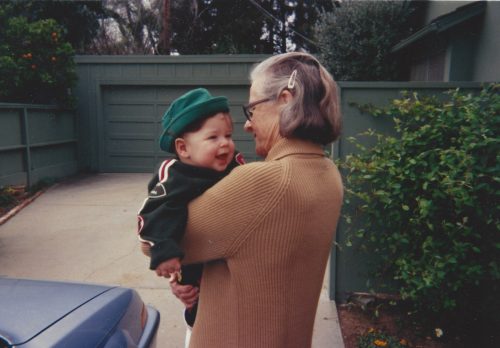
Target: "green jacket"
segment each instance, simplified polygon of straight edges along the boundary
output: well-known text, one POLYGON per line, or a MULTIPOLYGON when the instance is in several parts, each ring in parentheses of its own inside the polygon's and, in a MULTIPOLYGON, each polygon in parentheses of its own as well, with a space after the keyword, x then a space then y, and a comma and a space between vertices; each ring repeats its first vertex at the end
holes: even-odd
POLYGON ((178 245, 184 234, 187 218, 187 206, 190 201, 197 197, 225 176, 236 166, 243 163, 241 154, 236 153, 233 160, 224 172, 218 172, 210 169, 192 166, 175 159, 169 159, 162 162, 157 173, 148 184, 149 193, 138 214, 138 235, 140 240, 151 244, 151 256, 150 269, 155 270, 160 263, 175 257, 184 258, 184 251, 178 245))

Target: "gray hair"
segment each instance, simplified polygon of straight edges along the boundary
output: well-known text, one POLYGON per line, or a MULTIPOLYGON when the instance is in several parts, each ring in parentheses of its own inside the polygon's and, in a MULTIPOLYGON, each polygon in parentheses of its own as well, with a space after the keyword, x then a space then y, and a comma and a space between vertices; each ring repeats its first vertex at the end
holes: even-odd
POLYGON ((337 94, 337 86, 332 77, 316 58, 309 54, 301 52, 292 52, 273 56, 258 64, 252 71, 250 75, 251 82, 259 81, 254 92, 264 97, 278 98, 284 90, 290 90, 294 99, 281 110, 280 119, 280 134, 285 137, 292 138, 300 138, 324 145, 333 142, 339 137, 341 129, 341 120, 337 94))

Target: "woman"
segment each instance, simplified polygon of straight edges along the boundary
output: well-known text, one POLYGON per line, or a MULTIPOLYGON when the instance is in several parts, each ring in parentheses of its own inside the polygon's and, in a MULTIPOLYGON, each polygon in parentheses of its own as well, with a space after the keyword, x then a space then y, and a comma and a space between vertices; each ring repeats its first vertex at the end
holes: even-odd
MULTIPOLYGON (((244 348, 267 347, 275 348, 310 347, 315 315, 327 262, 341 206, 343 191, 340 175, 335 165, 324 154, 322 146, 334 141, 340 134, 340 119, 335 82, 321 64, 310 54, 296 52, 273 56, 260 63, 252 72, 249 104, 243 107, 246 117, 245 130, 254 136, 256 153, 266 159, 262 162, 252 163, 238 168, 190 204, 188 224, 183 244, 186 254, 183 263, 205 263, 199 299, 198 317, 193 330, 190 347, 244 348)), ((193 303, 196 290, 173 284, 173 292, 189 306, 193 303)))

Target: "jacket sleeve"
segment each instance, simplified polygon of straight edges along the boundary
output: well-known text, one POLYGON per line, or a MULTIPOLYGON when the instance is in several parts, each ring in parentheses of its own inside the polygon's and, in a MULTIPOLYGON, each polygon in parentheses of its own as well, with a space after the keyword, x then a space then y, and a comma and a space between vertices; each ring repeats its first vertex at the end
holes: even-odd
POLYGON ((236 253, 244 241, 248 238, 283 195, 284 188, 286 184, 286 170, 280 162, 261 162, 248 164, 235 168, 230 174, 189 204, 188 222, 182 244, 185 254, 184 263, 189 264, 229 258, 236 253))
POLYGON ((170 168, 162 168, 163 172, 156 175, 148 186, 149 194, 138 214, 138 236, 141 241, 151 245, 151 256, 150 269, 156 269, 160 263, 174 257, 178 257, 182 258, 184 254, 178 243, 182 237, 185 228, 187 217, 187 202, 183 202, 182 198, 184 191, 189 189, 189 186, 183 181, 181 176, 175 175, 175 171, 170 168))

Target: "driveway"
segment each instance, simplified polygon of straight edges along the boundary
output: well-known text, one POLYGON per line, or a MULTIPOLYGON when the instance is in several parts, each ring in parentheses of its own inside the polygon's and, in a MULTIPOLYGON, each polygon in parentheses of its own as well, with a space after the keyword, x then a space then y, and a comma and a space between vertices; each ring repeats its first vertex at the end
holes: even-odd
MULTIPOLYGON (((137 290, 145 302, 157 308, 162 313, 158 337, 158 348, 170 348, 183 347, 185 329, 182 313, 182 305, 170 292, 167 280, 156 276, 152 271, 148 270, 148 259, 140 252, 136 236, 136 214, 146 195, 146 185, 150 178, 150 174, 99 174, 78 177, 55 185, 12 218, 0 227, 0 275, 14 277, 87 282, 105 284, 115 284, 133 288, 137 290)), ((339 329, 335 306, 323 295, 321 300, 316 322, 313 346, 317 348, 330 347, 343 347, 339 329)))

